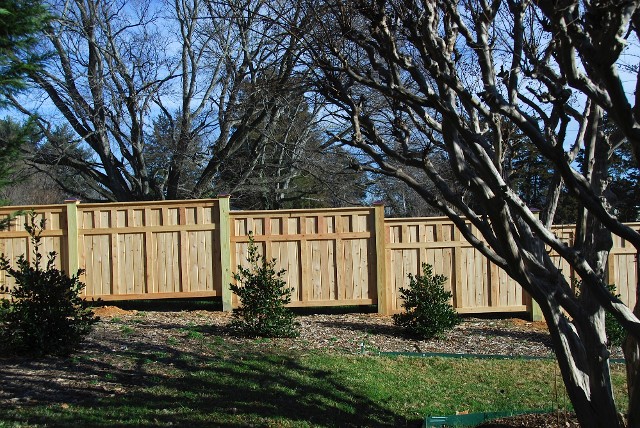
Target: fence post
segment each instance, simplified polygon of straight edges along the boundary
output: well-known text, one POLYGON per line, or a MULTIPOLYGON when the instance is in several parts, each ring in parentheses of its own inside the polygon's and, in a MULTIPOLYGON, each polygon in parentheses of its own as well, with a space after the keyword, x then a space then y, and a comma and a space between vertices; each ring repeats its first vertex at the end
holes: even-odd
POLYGON ((376 265, 376 281, 378 305, 378 313, 386 315, 391 313, 390 291, 388 288, 389 284, 386 273, 386 253, 384 213, 385 205, 381 202, 374 202, 375 245, 376 265))
POLYGON ((223 305, 223 311, 229 312, 232 311, 232 292, 230 288, 230 284, 232 279, 231 272, 231 256, 230 229, 231 225, 230 220, 230 195, 218 195, 219 221, 220 256, 222 301, 223 305))
POLYGON ((67 274, 70 276, 76 275, 79 269, 78 223, 77 207, 80 201, 76 199, 65 200, 67 219, 67 253, 68 257, 67 264, 67 274))
MULTIPOLYGON (((531 321, 543 321, 544 319, 541 309, 539 305, 533 298, 531 295, 528 295, 527 308, 531 321)), ((540 212, 542 210, 535 208, 530 208, 531 211, 535 218, 539 220, 540 212)))
POLYGON ((531 295, 528 295, 527 308, 527 312, 529 313, 529 317, 531 321, 543 321, 544 319, 541 309, 539 305, 533 298, 531 295))

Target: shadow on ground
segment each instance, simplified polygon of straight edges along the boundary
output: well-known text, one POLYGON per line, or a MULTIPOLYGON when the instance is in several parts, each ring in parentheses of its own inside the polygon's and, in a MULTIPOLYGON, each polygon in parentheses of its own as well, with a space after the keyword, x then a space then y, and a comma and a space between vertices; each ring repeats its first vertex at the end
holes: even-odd
POLYGON ((166 344, 156 344, 138 348, 129 341, 114 339, 109 342, 93 343, 67 360, 48 358, 32 361, 19 358, 0 359, 0 402, 4 411, 0 421, 9 425, 18 424, 56 426, 286 426, 294 422, 312 426, 418 426, 419 420, 410 421, 375 402, 353 388, 338 373, 309 367, 301 357, 238 348, 227 344, 219 344, 214 352, 206 355, 166 344))
POLYGON ((340 320, 341 321, 323 321, 319 322, 320 325, 331 328, 337 328, 346 329, 354 331, 358 331, 369 334, 390 336, 395 337, 395 336, 404 335, 404 331, 401 328, 394 325, 386 325, 363 322, 352 322, 340 320))

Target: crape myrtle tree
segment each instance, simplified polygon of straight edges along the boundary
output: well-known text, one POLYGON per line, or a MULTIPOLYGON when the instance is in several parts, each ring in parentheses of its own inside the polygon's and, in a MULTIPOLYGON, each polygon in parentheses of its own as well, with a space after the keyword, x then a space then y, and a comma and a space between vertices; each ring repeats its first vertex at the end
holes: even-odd
POLYGON ((605 268, 614 233, 640 249, 640 235, 610 214, 607 193, 609 158, 623 146, 631 147, 636 163, 640 157, 640 100, 626 93, 623 80, 639 78, 636 63, 621 76, 621 56, 632 42, 637 44, 640 20, 638 2, 596 1, 460 0, 398 0, 308 1, 306 10, 317 18, 306 27, 292 29, 305 43, 317 74, 316 84, 319 91, 333 103, 334 122, 344 121, 352 132, 339 140, 368 157, 359 167, 402 180, 453 221, 465 238, 491 261, 506 271, 538 302, 548 324, 564 382, 582 427, 618 426, 620 422, 612 394, 604 313, 612 313, 629 333, 625 347, 630 398, 628 425, 640 426, 639 340, 640 326, 637 316, 606 289, 605 268), (540 221, 509 182, 505 159, 515 139, 528 141, 534 151, 552 164, 554 173, 540 221), (581 202, 575 244, 567 245, 548 230, 563 186, 581 202), (545 249, 550 247, 569 263, 582 281, 582 290, 578 298, 545 249), (433 152, 447 157, 447 167, 433 162, 433 152), (616 133, 605 132, 604 117, 615 124, 616 133), (583 152, 582 169, 574 165, 578 153, 583 152), (444 178, 453 172, 455 184, 444 178), (425 184, 424 173, 435 186, 425 184))
MULTIPOLYGON (((438 216, 442 214, 438 210, 430 205, 418 194, 405 183, 392 177, 379 174, 370 174, 372 182, 368 190, 371 199, 382 202, 385 206, 385 214, 392 217, 415 217, 438 216)), ((416 171, 416 179, 422 181, 426 186, 430 186, 430 191, 437 191, 434 185, 423 172, 416 171)), ((445 157, 434 154, 432 158, 433 162, 447 162, 445 157)), ((446 179, 455 180, 451 173, 446 179)), ((444 173, 446 170, 446 164, 440 169, 444 173)), ((457 187, 463 193, 464 189, 457 187)), ((357 169, 359 165, 352 165, 357 169)))
MULTIPOLYGON (((506 149, 503 164, 503 174, 506 182, 513 188, 528 207, 545 209, 542 213, 543 222, 547 225, 553 224, 575 224, 579 208, 576 200, 559 182, 559 176, 555 170, 552 163, 538 152, 536 148, 526 139, 510 139, 506 149)), ((580 155, 576 160, 580 161, 580 155)))
MULTIPOLYGON (((613 151, 609 161, 609 174, 611 182, 608 187, 609 195, 608 199, 611 203, 613 212, 619 220, 627 222, 634 222, 640 220, 640 166, 636 161, 631 145, 625 144, 620 146, 617 150, 613 151)), ((610 129, 606 132, 615 132, 615 129, 610 129)), ((577 160, 582 160, 580 155, 577 160)))
MULTIPOLYGON (((289 80, 301 69, 295 69, 298 44, 270 20, 265 19, 267 2, 259 0, 238 1, 190 0, 161 1, 141 0, 71 0, 46 0, 45 3, 54 17, 46 28, 38 52, 49 53, 44 69, 27 71, 27 76, 36 88, 26 97, 10 97, 11 106, 27 115, 39 114, 38 124, 47 144, 46 155, 33 157, 40 164, 73 170, 87 184, 73 189, 65 188, 69 181, 59 183, 69 192, 90 200, 125 201, 208 196, 214 194, 219 172, 226 159, 247 141, 251 130, 277 122, 288 99, 285 94, 294 87, 289 80), (71 141, 61 141, 52 134, 64 124, 76 135, 71 141), (89 151, 90 156, 78 157, 75 153, 89 151)), ((279 11, 277 4, 268 7, 270 16, 285 15, 295 21, 297 11, 288 4, 279 11)), ((262 138, 253 138, 254 144, 263 144, 262 138)))

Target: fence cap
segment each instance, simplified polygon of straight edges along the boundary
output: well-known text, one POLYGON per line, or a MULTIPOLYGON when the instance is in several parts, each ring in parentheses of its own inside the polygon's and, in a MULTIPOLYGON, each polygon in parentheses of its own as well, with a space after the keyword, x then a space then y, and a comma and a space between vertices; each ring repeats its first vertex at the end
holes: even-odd
POLYGON ((218 194, 217 197, 220 198, 230 198, 231 196, 232 195, 228 193, 224 193, 222 194, 218 194))
POLYGON ((384 201, 382 200, 376 200, 375 202, 374 200, 372 204, 375 206, 379 206, 384 205, 384 201))
POLYGON ((79 204, 82 201, 79 199, 75 198, 71 198, 69 199, 65 199, 64 201, 66 204, 73 203, 79 204))

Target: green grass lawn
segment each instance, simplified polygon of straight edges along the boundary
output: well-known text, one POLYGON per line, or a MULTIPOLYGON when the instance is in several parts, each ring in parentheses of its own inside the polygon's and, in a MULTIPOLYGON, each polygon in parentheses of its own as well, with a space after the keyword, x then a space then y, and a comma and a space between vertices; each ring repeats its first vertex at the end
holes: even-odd
MULTIPOLYGON (((289 352, 284 350, 211 343, 211 354, 158 352, 153 353, 117 352, 118 367, 93 355, 70 362, 69 370, 77 369, 96 380, 96 389, 102 381, 122 386, 122 392, 96 398, 57 403, 53 396, 49 404, 25 404, 5 406, 0 416, 0 427, 19 426, 273 426, 281 427, 334 426, 417 426, 425 416, 453 414, 457 411, 498 411, 569 406, 555 362, 547 360, 487 360, 374 356, 313 352, 289 352)), ((613 372, 616 394, 622 409, 626 406, 624 368, 615 364, 613 372)))

